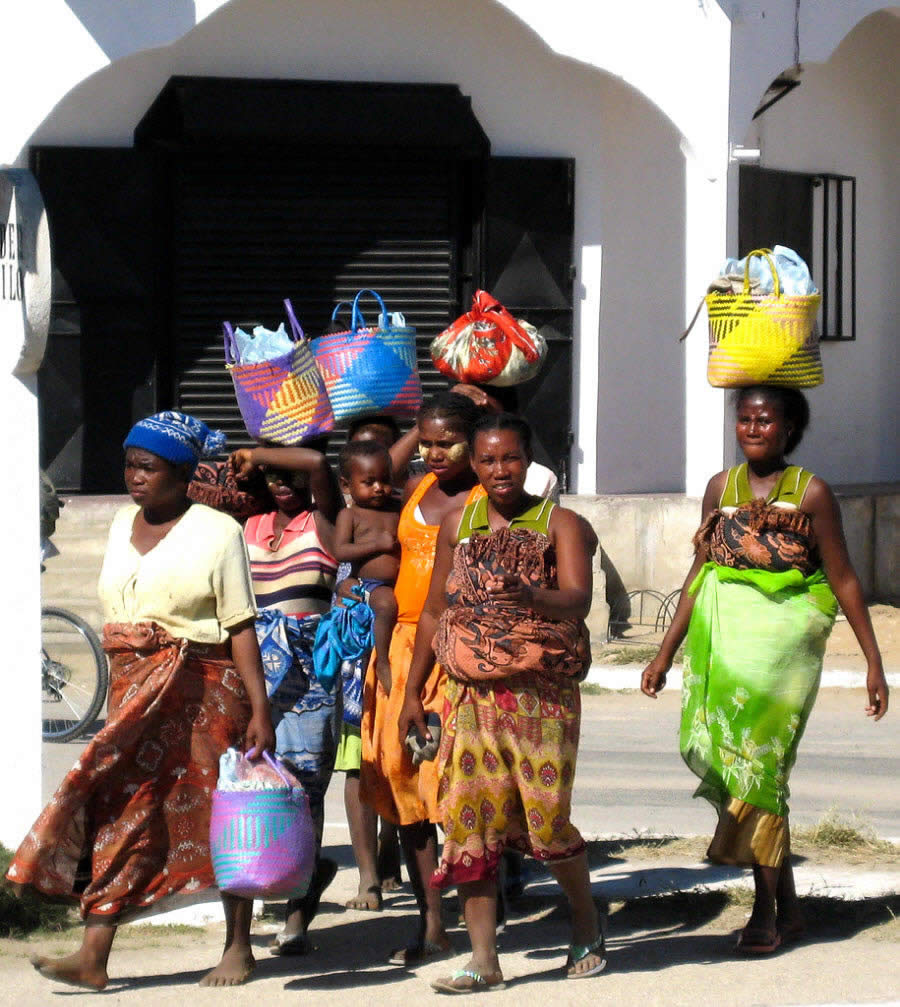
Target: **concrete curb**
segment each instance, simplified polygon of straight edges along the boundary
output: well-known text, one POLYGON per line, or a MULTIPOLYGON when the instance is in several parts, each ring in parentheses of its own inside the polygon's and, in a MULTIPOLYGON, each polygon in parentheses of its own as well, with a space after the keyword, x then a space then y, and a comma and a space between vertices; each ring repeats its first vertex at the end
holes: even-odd
MULTIPOLYGON (((641 675, 646 666, 645 662, 623 665, 615 665, 593 664, 586 679, 586 683, 618 691, 638 691, 641 675)), ((865 672, 836 669, 828 669, 823 671, 819 688, 846 688, 861 689, 865 688, 865 672)), ((680 690, 682 685, 682 666, 674 665, 667 678, 666 689, 670 691, 680 690)), ((886 676, 889 687, 894 688, 900 686, 900 673, 888 673, 886 676)))

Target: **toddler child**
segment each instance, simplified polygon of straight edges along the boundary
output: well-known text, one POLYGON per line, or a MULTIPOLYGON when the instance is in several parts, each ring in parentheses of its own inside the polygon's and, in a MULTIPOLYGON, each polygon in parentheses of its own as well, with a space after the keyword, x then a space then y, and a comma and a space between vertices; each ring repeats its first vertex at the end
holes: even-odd
POLYGON ((340 452, 340 487, 354 502, 339 513, 336 521, 334 555, 337 561, 351 563, 351 574, 362 586, 375 617, 374 628, 377 678, 388 693, 391 686, 389 646, 398 611, 393 589, 399 568, 399 548, 397 534, 401 505, 392 494, 392 468, 390 455, 384 444, 374 440, 354 440, 345 445, 340 452))

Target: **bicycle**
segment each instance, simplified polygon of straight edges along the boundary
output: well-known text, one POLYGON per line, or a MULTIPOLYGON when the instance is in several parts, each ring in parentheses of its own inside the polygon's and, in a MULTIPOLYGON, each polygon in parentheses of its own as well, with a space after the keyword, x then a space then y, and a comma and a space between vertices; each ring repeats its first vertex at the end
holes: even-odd
POLYGON ((107 659, 97 634, 85 620, 62 608, 47 606, 41 612, 42 738, 48 742, 61 742, 72 740, 86 733, 94 723, 106 699, 109 675, 107 659))

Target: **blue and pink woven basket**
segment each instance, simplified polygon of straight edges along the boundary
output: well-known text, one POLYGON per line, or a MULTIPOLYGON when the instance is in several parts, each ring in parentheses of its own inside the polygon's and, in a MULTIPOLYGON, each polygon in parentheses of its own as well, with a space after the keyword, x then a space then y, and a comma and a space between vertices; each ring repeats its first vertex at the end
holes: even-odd
MULTIPOLYGON (((248 898, 301 898, 308 890, 316 860, 316 838, 307 796, 301 787, 294 787, 285 777, 285 788, 272 790, 218 790, 213 791, 210 830, 210 849, 215 878, 220 891, 248 898)), ((279 764, 266 753, 266 757, 277 771, 279 764)))

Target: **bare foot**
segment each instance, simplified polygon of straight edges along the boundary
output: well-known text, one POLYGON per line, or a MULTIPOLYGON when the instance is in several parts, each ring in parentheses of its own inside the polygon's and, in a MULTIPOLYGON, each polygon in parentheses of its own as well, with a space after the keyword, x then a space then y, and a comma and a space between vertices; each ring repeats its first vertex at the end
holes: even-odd
POLYGON ((382 890, 380 885, 371 885, 364 888, 361 886, 356 896, 345 903, 346 908, 364 911, 382 911, 382 890))
POLYGON ((376 869, 381 882, 382 891, 386 892, 399 890, 401 886, 401 860, 400 847, 396 827, 382 819, 378 844, 376 869))
POLYGON ((40 956, 35 956, 30 959, 31 963, 36 970, 47 979, 54 980, 68 985, 97 990, 104 989, 108 982, 108 975, 105 968, 87 965, 83 961, 79 952, 66 957, 57 959, 40 956))
POLYGON ((255 969, 256 963, 250 948, 243 946, 237 947, 233 946, 225 951, 219 965, 209 973, 200 981, 199 985, 218 987, 239 985, 247 981, 255 969))

